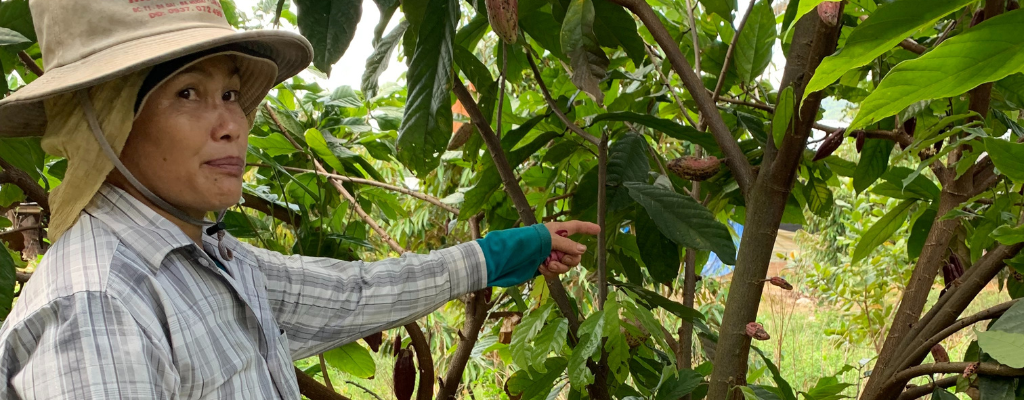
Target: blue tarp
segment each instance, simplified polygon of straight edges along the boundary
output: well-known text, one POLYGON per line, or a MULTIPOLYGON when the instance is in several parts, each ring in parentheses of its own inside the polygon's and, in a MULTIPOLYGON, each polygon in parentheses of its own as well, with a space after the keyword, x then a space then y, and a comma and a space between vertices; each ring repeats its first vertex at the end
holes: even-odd
MULTIPOLYGON (((714 278, 724 276, 732 273, 735 267, 731 265, 725 265, 715 253, 711 253, 709 257, 708 261, 700 272, 701 275, 705 277, 714 278)), ((729 226, 735 233, 733 237, 733 241, 737 249, 739 248, 739 244, 743 231, 743 225, 740 224, 734 221, 729 221, 729 226)))

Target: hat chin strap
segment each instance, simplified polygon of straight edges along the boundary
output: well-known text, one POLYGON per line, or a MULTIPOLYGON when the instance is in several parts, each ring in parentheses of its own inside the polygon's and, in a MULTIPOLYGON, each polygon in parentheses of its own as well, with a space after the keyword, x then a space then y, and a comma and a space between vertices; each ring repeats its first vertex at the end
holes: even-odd
POLYGON ((106 156, 120 173, 127 179, 130 184, 153 204, 178 219, 189 224, 202 227, 208 225, 212 225, 205 230, 207 235, 217 235, 219 252, 226 261, 232 259, 231 251, 225 248, 222 240, 225 235, 225 226, 223 222, 227 209, 220 211, 216 223, 202 219, 196 219, 161 198, 136 179, 132 173, 125 167, 113 150, 103 134, 95 111, 87 93, 87 89, 76 91, 75 95, 81 104, 91 131, 106 156))

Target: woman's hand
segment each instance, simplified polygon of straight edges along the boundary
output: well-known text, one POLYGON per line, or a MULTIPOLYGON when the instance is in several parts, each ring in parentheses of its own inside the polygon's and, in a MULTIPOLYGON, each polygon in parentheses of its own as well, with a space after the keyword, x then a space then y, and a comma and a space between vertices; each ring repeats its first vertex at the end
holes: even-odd
POLYGON ((567 221, 565 222, 550 222, 545 224, 551 235, 552 253, 562 252, 560 259, 551 260, 540 266, 540 272, 546 277, 553 277, 565 273, 571 268, 578 266, 587 247, 557 233, 562 230, 568 236, 579 234, 596 235, 602 232, 597 224, 581 221, 567 221))

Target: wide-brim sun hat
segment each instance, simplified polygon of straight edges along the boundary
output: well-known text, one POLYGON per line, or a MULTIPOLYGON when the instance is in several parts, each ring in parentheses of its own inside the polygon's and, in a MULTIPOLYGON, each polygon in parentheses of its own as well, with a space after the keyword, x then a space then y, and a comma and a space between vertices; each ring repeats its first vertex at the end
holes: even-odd
POLYGON ((253 73, 245 74, 256 78, 242 84, 238 101, 246 114, 250 114, 274 86, 304 70, 313 59, 312 47, 305 38, 292 32, 272 30, 235 31, 227 21, 218 0, 163 1, 159 0, 98 0, 82 3, 63 0, 30 0, 29 4, 44 63, 44 74, 0 101, 0 137, 35 136, 44 134, 47 120, 43 100, 53 96, 87 88, 125 76, 139 70, 192 54, 226 46, 257 57, 238 57, 239 68, 253 73), (271 59, 272 64, 255 58, 271 59))

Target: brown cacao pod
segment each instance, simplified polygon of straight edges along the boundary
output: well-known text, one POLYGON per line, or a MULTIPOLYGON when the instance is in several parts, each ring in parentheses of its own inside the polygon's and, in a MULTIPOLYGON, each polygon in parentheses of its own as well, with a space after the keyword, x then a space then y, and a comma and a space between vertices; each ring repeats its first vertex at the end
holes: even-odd
POLYGON ((373 352, 378 353, 383 340, 383 332, 378 332, 365 337, 364 336, 363 340, 370 348, 373 352))
POLYGON ((932 347, 930 351, 932 355, 935 362, 938 363, 947 363, 951 361, 947 352, 941 344, 937 344, 932 347))
POLYGON ((473 125, 468 123, 463 123, 459 128, 453 135, 446 149, 450 151, 456 150, 464 145, 468 141, 475 129, 473 125))
POLYGON ((1017 0, 1009 0, 1007 4, 1007 11, 1013 11, 1021 8, 1017 0))
POLYGON ((765 331, 762 324, 755 322, 751 322, 746 325, 746 332, 747 336, 757 340, 765 341, 770 339, 770 335, 765 331))
POLYGON ((976 373, 978 368, 980 364, 979 362, 973 362, 966 367, 962 375, 963 377, 968 378, 976 373))
POLYGON ((503 324, 499 332, 499 342, 505 344, 510 344, 513 331, 515 327, 521 321, 521 316, 517 315, 513 315, 509 317, 503 319, 503 324))
POLYGON ((714 156, 700 158, 693 156, 684 156, 672 160, 667 164, 667 168, 678 176, 684 179, 694 181, 704 181, 711 178, 721 170, 721 160, 714 156))
POLYGON ((822 21, 826 23, 828 26, 833 27, 838 24, 840 16, 841 2, 826 1, 821 3, 817 6, 817 12, 822 21))
POLYGON ((857 132, 856 141, 856 152, 861 153, 863 149, 865 143, 866 135, 864 131, 859 131, 857 132))
POLYGON ((412 396, 414 391, 417 372, 413 359, 413 354, 412 350, 406 349, 401 349, 395 362, 393 378, 394 394, 397 400, 409 400, 412 396))
POLYGON ((845 132, 845 129, 841 128, 831 133, 822 141, 815 154, 813 161, 817 161, 827 157, 834 153, 842 144, 845 132))
POLYGON ((951 253, 947 262, 942 267, 944 287, 940 292, 940 297, 951 287, 955 284, 960 277, 964 274, 965 269, 959 256, 955 253, 951 253))
POLYGON ((784 278, 776 276, 766 280, 765 281, 770 283, 775 286, 785 290, 792 290, 793 286, 787 281, 784 278))
POLYGON ((984 9, 978 9, 974 14, 971 21, 969 26, 972 27, 984 21, 985 19, 985 14, 984 9))
POLYGON ((400 335, 396 335, 394 338, 393 342, 392 351, 394 357, 398 357, 401 347, 402 343, 402 339, 400 335))
POLYGON ((519 28, 518 27, 518 0, 486 0, 485 5, 488 15, 488 19, 493 30, 505 43, 514 44, 517 40, 519 28))
POLYGON ((914 133, 916 130, 917 121, 915 117, 909 119, 903 122, 903 126, 904 130, 909 136, 913 137, 914 133))

